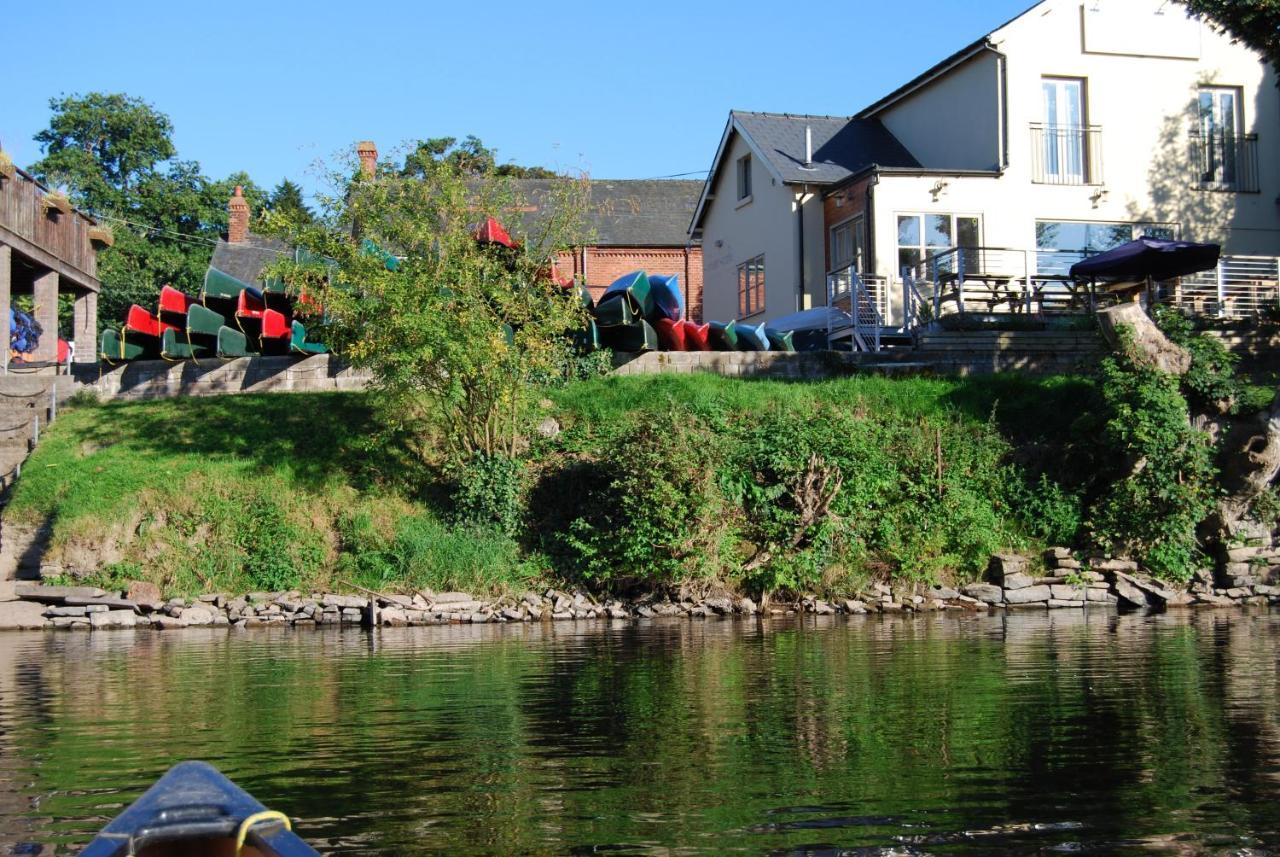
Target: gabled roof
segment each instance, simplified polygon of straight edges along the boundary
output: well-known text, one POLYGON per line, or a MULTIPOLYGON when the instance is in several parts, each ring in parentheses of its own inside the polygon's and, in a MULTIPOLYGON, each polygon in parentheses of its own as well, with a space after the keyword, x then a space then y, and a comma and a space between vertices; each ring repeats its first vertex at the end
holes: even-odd
POLYGON ((732 110, 689 227, 691 233, 698 228, 730 141, 735 134, 740 135, 772 175, 783 184, 834 185, 872 166, 915 168, 921 165, 892 133, 877 119, 853 119, 846 117, 737 111, 732 110), (806 131, 810 135, 812 144, 812 161, 806 165, 806 131))
POLYGON ((264 269, 284 256, 292 257, 293 248, 285 242, 277 239, 249 233, 244 242, 230 243, 221 238, 216 245, 209 265, 245 283, 260 285, 264 269))
MULTIPOLYGON (((590 195, 585 224, 593 231, 592 246, 646 247, 683 247, 688 243, 687 224, 694 211, 702 185, 702 181, 665 179, 639 180, 594 180, 590 181, 590 195)), ((516 182, 530 211, 526 215, 526 222, 535 221, 540 216, 547 192, 555 180, 526 179, 516 182)))

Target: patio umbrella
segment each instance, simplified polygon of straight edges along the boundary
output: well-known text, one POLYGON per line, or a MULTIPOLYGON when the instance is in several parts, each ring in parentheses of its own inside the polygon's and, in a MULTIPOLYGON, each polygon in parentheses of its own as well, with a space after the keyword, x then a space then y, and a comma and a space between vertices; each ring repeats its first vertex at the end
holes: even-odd
POLYGON ((1144 236, 1072 265, 1069 272, 1073 278, 1124 281, 1149 280, 1167 280, 1214 268, 1219 261, 1220 245, 1167 240, 1144 236))

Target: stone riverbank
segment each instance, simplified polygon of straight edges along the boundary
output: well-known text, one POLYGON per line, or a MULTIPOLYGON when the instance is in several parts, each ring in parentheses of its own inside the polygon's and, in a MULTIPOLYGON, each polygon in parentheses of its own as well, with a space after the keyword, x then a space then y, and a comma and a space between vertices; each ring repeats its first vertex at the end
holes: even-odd
POLYGON ((462 592, 348 593, 255 592, 241 595, 209 594, 193 599, 164 599, 155 584, 136 581, 127 590, 111 592, 95 587, 19 584, 13 589, 16 600, 0 603, 0 629, 98 630, 124 628, 176 629, 195 626, 258 627, 387 627, 482 623, 649 619, 667 617, 698 619, 731 616, 818 614, 886 614, 1027 609, 1159 609, 1280 604, 1275 568, 1253 564, 1253 574, 1217 581, 1209 570, 1202 573, 1186 588, 1173 587, 1144 574, 1136 561, 1098 556, 1079 556, 1064 548, 1052 548, 1038 564, 1016 554, 992 556, 985 581, 956 588, 873 584, 855 597, 836 599, 809 597, 792 602, 759 603, 750 598, 720 593, 701 597, 648 596, 631 601, 601 600, 586 592, 551 589, 489 599, 462 592))

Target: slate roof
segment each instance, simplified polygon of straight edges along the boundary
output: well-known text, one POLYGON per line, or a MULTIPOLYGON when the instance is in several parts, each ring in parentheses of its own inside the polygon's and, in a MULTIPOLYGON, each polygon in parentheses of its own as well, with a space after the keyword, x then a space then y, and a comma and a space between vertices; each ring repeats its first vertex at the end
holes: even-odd
POLYGON ((847 117, 819 116, 733 111, 732 118, 786 183, 835 184, 872 165, 895 168, 915 168, 921 165, 878 119, 851 119, 847 117), (805 168, 806 127, 812 134, 813 158, 811 168, 805 168))
MULTIPOLYGON (((696 207, 703 184, 701 180, 604 180, 592 179, 590 183, 590 198, 586 220, 594 235, 592 246, 646 247, 684 247, 688 241, 686 229, 696 207)), ((551 180, 526 179, 519 182, 522 195, 531 210, 526 213, 527 220, 537 220, 551 180)))
POLYGON ((244 242, 230 243, 220 238, 214 249, 210 266, 230 275, 246 283, 260 284, 262 273, 266 266, 280 259, 282 255, 292 256, 292 246, 281 240, 250 233, 244 242))

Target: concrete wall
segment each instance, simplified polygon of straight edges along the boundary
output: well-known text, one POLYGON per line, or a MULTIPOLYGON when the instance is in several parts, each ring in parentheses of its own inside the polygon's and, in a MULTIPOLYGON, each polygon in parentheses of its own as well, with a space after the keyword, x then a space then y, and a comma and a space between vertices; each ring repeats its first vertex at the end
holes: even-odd
POLYGON ((299 359, 294 357, 250 357, 227 361, 205 360, 199 362, 136 361, 115 368, 77 365, 73 371, 74 384, 66 384, 59 378, 59 397, 87 390, 103 399, 139 399, 248 393, 283 392, 318 392, 362 389, 369 377, 343 365, 330 354, 299 359))
POLYGON ((975 56, 932 85, 893 105, 878 116, 925 168, 964 169, 998 169, 1002 163, 1000 93, 1000 71, 998 57, 990 51, 975 56))

